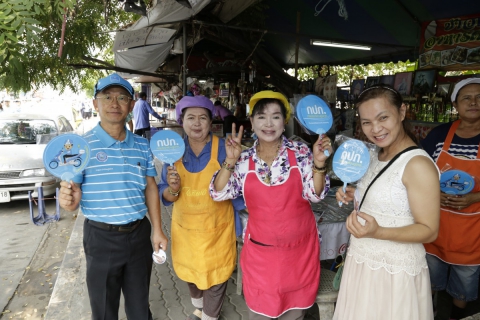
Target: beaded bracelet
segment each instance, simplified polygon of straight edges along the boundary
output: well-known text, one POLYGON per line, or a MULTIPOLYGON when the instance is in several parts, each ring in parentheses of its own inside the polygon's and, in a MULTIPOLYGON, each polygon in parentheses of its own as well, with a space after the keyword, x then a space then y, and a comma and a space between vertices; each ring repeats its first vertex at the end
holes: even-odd
POLYGON ((179 196, 180 190, 180 189, 176 192, 173 191, 170 187, 170 186, 167 188, 169 193, 173 196, 179 196))
POLYGON ((222 168, 223 168, 231 172, 234 172, 235 165, 231 165, 226 162, 225 160, 222 164, 222 168))
POLYGON ((311 171, 315 174, 325 174, 326 170, 326 167, 325 166, 320 168, 315 166, 314 164, 311 171))

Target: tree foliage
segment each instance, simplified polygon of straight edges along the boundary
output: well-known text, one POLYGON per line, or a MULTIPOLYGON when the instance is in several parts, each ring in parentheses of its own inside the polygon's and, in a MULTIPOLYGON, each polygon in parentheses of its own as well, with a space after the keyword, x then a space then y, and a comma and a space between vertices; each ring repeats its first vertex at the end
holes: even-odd
MULTIPOLYGON (((319 66, 319 65, 306 68, 300 68, 298 71, 298 80, 304 81, 317 78, 319 76, 325 76, 329 74, 338 74, 338 83, 346 85, 350 85, 351 81, 357 79, 364 79, 370 76, 392 75, 399 72, 412 71, 416 63, 398 61, 398 63, 381 63, 366 65, 329 66, 319 66)), ((292 68, 289 73, 294 75, 294 71, 292 68)))
POLYGON ((5 88, 13 92, 33 90, 47 84, 52 86, 56 89, 62 90, 67 87, 76 92, 84 88, 91 88, 95 80, 106 74, 105 71, 92 69, 76 69, 68 66, 72 64, 91 63, 94 59, 113 64, 113 57, 111 50, 113 41, 112 34, 107 31, 118 29, 136 19, 136 14, 127 13, 109 1, 87 0, 83 1, 65 0, 10 0, 0 3, 0 67, 0 89, 5 88), (64 14, 66 18, 65 38, 62 55, 58 57, 64 14))

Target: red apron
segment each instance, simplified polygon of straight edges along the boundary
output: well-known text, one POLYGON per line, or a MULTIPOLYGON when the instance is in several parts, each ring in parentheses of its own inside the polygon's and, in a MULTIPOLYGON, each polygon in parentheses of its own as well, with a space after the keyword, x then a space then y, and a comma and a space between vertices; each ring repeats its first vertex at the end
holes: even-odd
POLYGON ((293 151, 288 150, 288 155, 291 166, 289 176, 282 185, 274 186, 267 185, 257 177, 252 157, 249 161, 249 169, 244 184, 244 196, 249 213, 249 217, 244 244, 241 254, 241 266, 243 274, 243 290, 247 306, 253 311, 271 318, 276 318, 291 309, 305 309, 310 307, 315 301, 319 284, 320 273, 319 242, 315 219, 309 202, 302 197, 303 184, 301 174, 293 151))
MULTIPOLYGON (((477 202, 459 211, 450 207, 441 207, 440 225, 438 238, 432 243, 424 244, 425 248, 428 253, 436 256, 447 263, 462 265, 480 265, 480 238, 479 234, 480 226, 480 203, 477 202)), ((449 154, 448 151, 455 133, 459 125, 461 120, 457 120, 452 125, 449 131, 441 151, 436 161, 437 167, 441 170, 448 164, 452 169, 456 169, 464 171, 475 177, 480 177, 480 146, 476 159, 468 159, 458 158, 449 154)), ((476 183, 474 188, 471 192, 480 192, 480 184, 476 183)))

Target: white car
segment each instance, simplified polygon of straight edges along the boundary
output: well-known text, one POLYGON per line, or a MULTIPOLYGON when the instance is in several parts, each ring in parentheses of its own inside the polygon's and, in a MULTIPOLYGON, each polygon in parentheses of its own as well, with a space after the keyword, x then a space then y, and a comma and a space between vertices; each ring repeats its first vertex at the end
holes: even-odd
POLYGON ((45 198, 55 194, 56 189, 59 185, 60 179, 52 175, 44 168, 43 159, 43 153, 47 143, 54 136, 65 133, 73 133, 74 129, 68 120, 63 116, 51 116, 39 114, 5 113, 0 113, 0 202, 9 202, 15 200, 28 199, 28 192, 31 191, 34 198, 38 197, 38 187, 43 186, 43 193, 45 198))

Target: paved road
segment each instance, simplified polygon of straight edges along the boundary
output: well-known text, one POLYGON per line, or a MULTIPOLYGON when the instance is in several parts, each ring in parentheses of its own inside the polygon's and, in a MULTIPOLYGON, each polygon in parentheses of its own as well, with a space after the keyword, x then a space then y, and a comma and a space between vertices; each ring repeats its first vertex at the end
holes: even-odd
MULTIPOLYGON (((0 304, 2 313, 0 319, 42 319, 46 312, 47 307, 68 242, 75 219, 72 214, 61 213, 61 221, 43 226, 36 226, 31 222, 30 217, 28 201, 15 201, 8 203, 0 203, 0 258, 0 304)), ((46 212, 52 215, 55 211, 55 203, 52 199, 46 202, 46 212)))
MULTIPOLYGON (((76 218, 73 214, 61 210, 61 218, 59 222, 41 226, 34 225, 30 218, 29 201, 23 200, 6 203, 0 203, 0 260, 0 306, 1 310, 0 319, 43 319, 55 283, 76 218)), ((81 134, 96 125, 99 119, 93 117, 79 125, 77 133, 81 134)), ((46 200, 46 212, 52 215, 55 211, 55 200, 46 200)), ((33 213, 37 214, 36 206, 33 213)))

